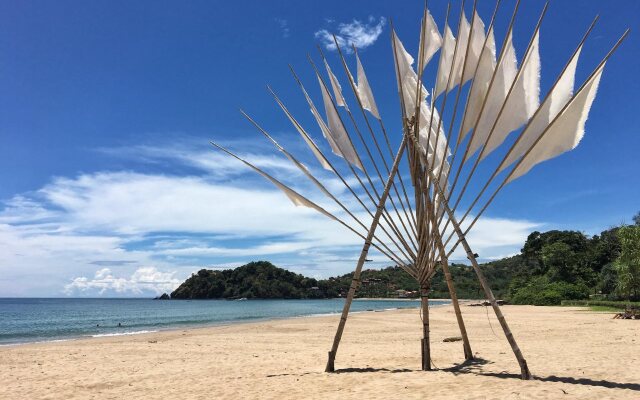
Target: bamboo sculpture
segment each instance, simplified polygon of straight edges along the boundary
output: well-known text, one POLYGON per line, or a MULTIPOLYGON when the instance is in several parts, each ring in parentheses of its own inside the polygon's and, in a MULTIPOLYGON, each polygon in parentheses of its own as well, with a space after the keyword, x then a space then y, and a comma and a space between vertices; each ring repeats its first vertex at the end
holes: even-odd
POLYGON ((452 252, 461 244, 518 362, 522 379, 532 379, 527 363, 480 267, 466 236, 503 187, 512 180, 525 174, 536 164, 577 147, 605 64, 629 33, 628 29, 578 89, 572 92, 576 64, 583 45, 597 22, 595 18, 544 99, 539 103, 539 34, 548 4, 544 5, 518 69, 511 35, 521 1, 516 3, 497 59, 493 27, 501 0, 497 2, 486 31, 473 3, 471 24, 467 21, 462 0, 455 38, 449 27, 451 6, 447 7, 443 38, 425 4, 420 32, 417 71, 412 65, 414 60, 404 48, 391 24, 391 42, 400 103, 402 132, 398 149, 393 151, 392 140, 380 116, 356 48, 352 49, 357 61, 357 83, 350 70, 339 41, 334 37, 335 46, 364 126, 357 121, 323 52, 318 49, 329 79, 324 78, 312 59, 308 58, 319 83, 327 119, 322 118, 307 90, 291 66, 291 72, 333 153, 343 159, 339 166, 333 162, 272 89, 267 87, 280 108, 301 136, 322 167, 336 176, 358 206, 357 210, 346 207, 344 199, 331 193, 319 179, 244 111, 243 115, 330 200, 340 208, 341 214, 332 213, 249 162, 217 144, 213 145, 241 161, 277 186, 297 205, 309 207, 334 220, 364 240, 326 365, 326 372, 335 371, 335 360, 352 302, 358 290, 363 267, 371 246, 416 279, 420 288, 423 335, 421 343, 422 370, 430 370, 432 365, 429 335, 429 296, 432 279, 438 268, 442 268, 461 334, 464 358, 469 361, 473 355, 448 264, 452 252), (479 165, 487 154, 499 148, 509 132, 520 129, 516 139, 460 219, 456 212, 479 165), (440 52, 435 88, 429 94, 423 85, 425 65, 439 48, 440 52), (497 176, 513 166, 466 227, 461 227, 497 176), (455 191, 465 165, 472 165, 460 190, 455 191), (455 124, 459 104, 466 92, 466 97, 457 130, 455 124), (410 178, 410 187, 400 172, 404 159, 410 178), (446 105, 454 89, 456 93, 452 109, 446 105), (445 135, 444 116, 451 117, 445 135), (357 212, 364 211, 367 219, 358 216, 357 212), (470 81, 467 92, 461 88, 470 81), (425 99, 432 95, 430 105, 425 99), (352 141, 354 133, 359 143, 352 141))

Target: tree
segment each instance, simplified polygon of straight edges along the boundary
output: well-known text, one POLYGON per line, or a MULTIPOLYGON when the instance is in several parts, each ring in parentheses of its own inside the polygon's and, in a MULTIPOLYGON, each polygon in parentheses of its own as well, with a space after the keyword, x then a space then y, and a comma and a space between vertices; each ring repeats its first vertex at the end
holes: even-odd
POLYGON ((542 247, 541 254, 544 266, 551 281, 559 281, 572 282, 576 279, 574 274, 576 257, 570 246, 563 242, 557 242, 555 243, 546 245, 542 247))
POLYGON ((633 222, 634 220, 635 225, 640 226, 640 211, 633 217, 633 222))
POLYGON ((638 298, 640 294, 640 225, 634 226, 625 226, 621 228, 618 233, 621 244, 621 252, 616 264, 618 279, 617 289, 619 294, 629 300, 632 298, 638 298))

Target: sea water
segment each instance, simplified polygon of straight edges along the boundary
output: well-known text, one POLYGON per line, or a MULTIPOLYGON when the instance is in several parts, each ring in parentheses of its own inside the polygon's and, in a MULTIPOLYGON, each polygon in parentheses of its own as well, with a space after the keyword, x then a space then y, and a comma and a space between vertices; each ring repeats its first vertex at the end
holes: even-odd
MULTIPOLYGON (((0 298, 0 345, 72 339, 76 338, 127 335, 133 335, 161 330, 262 320, 332 314, 341 313, 344 303, 344 299, 312 300, 251 300, 239 301, 217 300, 176 300, 166 301, 146 299, 115 299, 57 298, 53 299, 31 298, 0 298)), ((351 307, 351 312, 374 311, 403 308, 419 308, 419 301, 385 300, 355 300, 351 307)), ((430 301, 431 305, 445 304, 449 301, 430 301)))

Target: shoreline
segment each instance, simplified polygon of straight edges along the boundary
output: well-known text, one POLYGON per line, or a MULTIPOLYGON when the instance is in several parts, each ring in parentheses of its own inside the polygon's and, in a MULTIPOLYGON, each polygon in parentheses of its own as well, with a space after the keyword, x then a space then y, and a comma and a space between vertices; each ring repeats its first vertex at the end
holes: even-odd
POLYGON ((578 307, 503 306, 503 312, 536 380, 521 382, 517 363, 494 315, 478 307, 464 307, 463 312, 476 362, 465 365, 461 342, 443 342, 446 338, 460 335, 451 306, 434 307, 430 313, 432 354, 435 371, 420 371, 420 340, 422 333, 420 315, 413 308, 382 312, 360 312, 349 317, 336 360, 337 373, 325 373, 323 369, 340 316, 303 317, 210 327, 201 327, 128 336, 106 337, 0 348, 0 398, 46 398, 51 399, 92 398, 162 399, 171 398, 335 398, 348 399, 401 397, 416 400, 428 393, 430 399, 469 398, 514 398, 617 399, 635 398, 640 392, 640 371, 635 367, 639 356, 630 350, 640 341, 635 320, 613 320, 609 314, 590 312, 578 307))
MULTIPOLYGON (((0 343, 0 349, 21 346, 76 341, 135 336, 157 333, 179 331, 187 331, 195 329, 203 329, 221 327, 259 323, 265 323, 273 321, 285 321, 291 319, 328 317, 340 315, 340 312, 328 312, 326 313, 306 314, 297 316, 277 317, 269 317, 249 319, 241 319, 226 321, 199 323, 182 325, 178 324, 165 327, 143 327, 139 330, 111 333, 107 333, 91 335, 53 336, 49 339, 28 340, 10 343, 0 343)), ((412 310, 416 307, 407 307, 401 308, 370 309, 357 311, 351 311, 349 314, 376 313, 408 309, 412 310)), ((354 299, 354 301, 390 301, 389 299, 381 298, 364 298, 360 299, 354 299)), ((430 305, 434 308, 449 305, 450 301, 449 299, 432 299, 435 301, 445 301, 449 303, 430 305)), ((394 299, 394 301, 401 302, 413 302, 417 300, 413 299, 394 299)))

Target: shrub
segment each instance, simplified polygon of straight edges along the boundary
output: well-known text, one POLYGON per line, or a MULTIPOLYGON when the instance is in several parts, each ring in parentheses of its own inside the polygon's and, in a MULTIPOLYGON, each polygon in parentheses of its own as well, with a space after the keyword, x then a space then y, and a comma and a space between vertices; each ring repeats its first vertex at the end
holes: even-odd
POLYGON ((547 305, 560 305, 563 300, 576 300, 588 298, 589 290, 587 286, 581 283, 574 284, 565 282, 550 282, 545 278, 535 278, 525 286, 517 289, 511 299, 512 304, 547 305))

